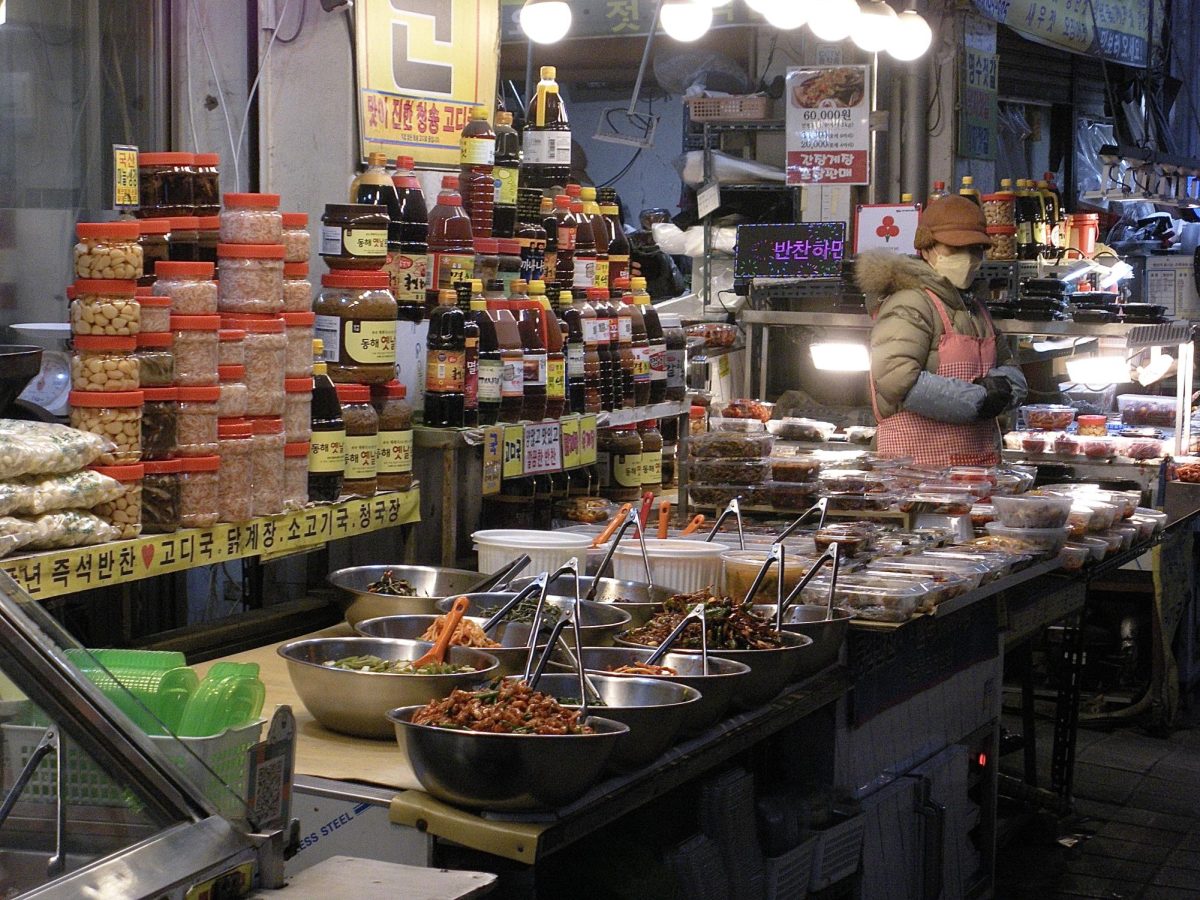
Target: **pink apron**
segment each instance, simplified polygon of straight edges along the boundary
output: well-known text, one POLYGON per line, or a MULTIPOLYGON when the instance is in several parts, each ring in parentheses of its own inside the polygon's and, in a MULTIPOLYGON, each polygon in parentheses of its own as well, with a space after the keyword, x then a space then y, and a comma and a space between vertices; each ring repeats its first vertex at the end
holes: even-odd
MULTIPOLYGON (((996 423, 991 419, 962 425, 940 422, 909 411, 902 411, 885 418, 881 417, 875 399, 875 384, 871 379, 872 403, 877 421, 877 450, 884 457, 910 457, 916 464, 934 466, 961 465, 989 466, 999 464, 996 423)), ((942 321, 943 331, 938 344, 939 364, 936 375, 972 381, 994 368, 996 361, 995 331, 985 309, 983 314, 989 336, 978 338, 955 333, 944 305, 934 292, 927 289, 930 301, 942 321)))

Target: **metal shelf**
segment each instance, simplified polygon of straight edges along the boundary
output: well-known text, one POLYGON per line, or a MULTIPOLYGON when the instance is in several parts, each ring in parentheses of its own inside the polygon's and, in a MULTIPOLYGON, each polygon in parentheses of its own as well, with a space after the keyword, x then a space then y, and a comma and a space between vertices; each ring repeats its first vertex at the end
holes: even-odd
POLYGON ((744 351, 746 349, 744 344, 740 344, 735 346, 718 348, 691 356, 688 358, 689 365, 694 364, 701 365, 727 355, 744 351))
POLYGON ((797 190, 799 188, 780 183, 770 182, 772 183, 720 183, 719 186, 722 192, 727 191, 756 192, 781 192, 797 190))
POLYGON ((753 132, 781 132, 785 130, 786 124, 784 120, 765 120, 759 121, 712 123, 702 123, 706 132, 719 134, 726 133, 734 133, 746 131, 753 132))

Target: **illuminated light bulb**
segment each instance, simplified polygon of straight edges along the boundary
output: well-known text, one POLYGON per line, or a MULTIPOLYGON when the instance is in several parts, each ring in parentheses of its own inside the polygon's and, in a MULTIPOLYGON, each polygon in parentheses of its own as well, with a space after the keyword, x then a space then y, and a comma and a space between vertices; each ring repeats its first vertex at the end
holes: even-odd
POLYGON ((819 342, 810 345, 810 354, 814 367, 821 371, 846 372, 865 372, 870 370, 870 361, 868 349, 864 344, 847 342, 819 342))
POLYGON ((869 0, 859 6, 860 14, 850 36, 853 42, 862 50, 869 53, 877 53, 883 51, 891 41, 895 33, 898 17, 894 10, 883 0, 869 0))
POLYGON ((696 0, 665 0, 660 11, 660 22, 667 35, 680 42, 692 42, 703 36, 710 28, 713 18, 712 7, 696 0))
POLYGON ((747 7, 756 12, 761 14, 765 14, 766 10, 779 0, 745 0, 747 7))
POLYGON ((908 10, 898 14, 896 27, 887 46, 887 52, 895 59, 901 61, 910 61, 918 59, 928 51, 933 39, 932 30, 927 21, 915 10, 908 10))
POLYGON ((800 27, 807 22, 812 11, 813 3, 806 0, 775 0, 761 11, 764 17, 768 23, 782 30, 792 30, 800 27))
POLYGON ((1092 357, 1069 359, 1066 364, 1068 378, 1073 382, 1086 385, 1103 385, 1128 382, 1130 375, 1130 365, 1124 357, 1118 356, 1092 357))
POLYGON ((816 5, 810 12, 808 24, 814 35, 822 41, 837 42, 849 37, 859 17, 860 13, 856 0, 825 0, 816 5))
POLYGON ((726 6, 730 4, 733 0, 696 0, 700 3, 714 9, 726 6))
POLYGON ((544 44, 551 44, 559 41, 567 34, 572 22, 572 15, 568 3, 563 0, 526 0, 518 16, 520 27, 532 42, 544 44))

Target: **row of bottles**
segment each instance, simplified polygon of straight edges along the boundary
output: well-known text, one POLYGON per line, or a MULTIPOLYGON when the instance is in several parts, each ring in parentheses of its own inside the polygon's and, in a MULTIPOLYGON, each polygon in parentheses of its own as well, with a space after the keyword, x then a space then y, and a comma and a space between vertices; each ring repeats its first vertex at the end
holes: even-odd
MULTIPOLYGON (((987 216, 989 226, 1015 227, 1017 259, 1032 260, 1067 249, 1065 231, 1062 227, 1065 216, 1061 192, 1056 185, 1054 173, 1045 172, 1042 180, 1017 179, 1015 187, 1011 179, 1002 179, 998 192, 982 196, 975 186, 973 176, 963 176, 958 194, 988 209, 990 202, 999 215, 991 214, 987 216)), ((929 198, 931 202, 949 194, 945 182, 935 181, 929 198)))
POLYGON ((430 427, 458 427, 557 418, 568 413, 597 413, 683 399, 686 350, 677 316, 668 321, 666 330, 646 291, 645 278, 619 278, 611 289, 591 287, 585 292, 563 291, 540 280, 513 282, 510 295, 504 296, 502 282, 472 280, 468 291, 441 290, 428 327, 424 422, 430 427), (459 301, 466 294, 466 310, 459 301))

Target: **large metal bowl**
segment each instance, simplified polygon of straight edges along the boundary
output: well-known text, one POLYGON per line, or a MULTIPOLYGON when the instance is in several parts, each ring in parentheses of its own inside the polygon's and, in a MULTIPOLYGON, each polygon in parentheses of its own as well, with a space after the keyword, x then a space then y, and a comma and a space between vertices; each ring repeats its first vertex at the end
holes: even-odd
MULTIPOLYGON (((620 772, 641 768, 656 759, 673 744, 688 712, 701 701, 700 691, 687 685, 636 676, 602 675, 589 674, 588 678, 595 686, 605 704, 595 708, 595 712, 629 727, 629 735, 618 743, 609 761, 609 767, 620 772)), ((577 674, 547 673, 537 682, 537 691, 574 701, 563 706, 578 706, 580 688, 577 674)))
MULTIPOLYGON (((502 645, 498 647, 478 648, 499 661, 499 667, 494 677, 523 673, 528 657, 530 626, 524 623, 502 622, 495 626, 488 636, 502 645)), ((418 640, 441 615, 388 616, 359 621, 354 627, 359 634, 367 637, 418 640)), ((467 617, 482 626, 486 620, 478 617, 467 617)))
MULTIPOLYGON (((630 628, 631 614, 614 604, 580 600, 580 635, 584 646, 610 646, 616 633, 630 628)), ((479 616, 481 610, 500 606, 514 596, 512 592, 492 592, 466 595, 470 603, 467 615, 479 616)), ((565 611, 573 605, 575 598, 563 596, 547 596, 547 603, 565 611)), ((437 612, 448 612, 453 604, 453 599, 448 598, 436 603, 437 612)), ((572 628, 563 630, 563 636, 570 646, 574 646, 574 637, 572 628)))
MULTIPOLYGON (((639 627, 663 609, 662 603, 676 593, 668 589, 633 581, 627 581, 610 578, 601 578, 594 598, 596 602, 614 604, 631 615, 630 629, 639 627)), ((553 596, 573 597, 573 576, 563 574, 548 585, 549 594, 553 596)), ((580 596, 585 596, 596 579, 590 576, 579 578, 580 596)), ((511 586, 512 590, 520 590, 533 581, 532 577, 513 580, 511 586)))
MULTIPOLYGON (((744 709, 750 709, 767 703, 796 678, 804 663, 805 655, 812 652, 814 640, 807 636, 785 631, 781 633, 784 646, 777 649, 755 650, 709 650, 710 657, 735 660, 749 666, 751 672, 739 685, 734 696, 734 704, 744 709)), ((623 633, 615 638, 615 645, 623 647, 644 648, 648 645, 630 642, 623 633)), ((677 650, 673 652, 699 655, 700 650, 677 650)))
MULTIPOLYGON (((698 734, 721 719, 727 712, 739 686, 750 674, 750 667, 737 661, 710 656, 708 675, 704 674, 700 654, 668 653, 658 663, 676 669, 677 675, 615 676, 624 678, 643 677, 689 686, 698 690, 702 696, 698 703, 688 705, 680 731, 684 735, 698 734)), ((654 652, 651 648, 637 649, 630 647, 583 648, 582 659, 586 671, 612 676, 612 668, 644 661, 654 652)), ((557 672, 571 667, 555 658, 549 665, 557 672)))
MULTIPOLYGON (((843 608, 834 608, 832 618, 826 619, 827 607, 823 605, 795 604, 785 608, 782 630, 807 635, 815 641, 811 653, 805 655, 798 675, 802 677, 816 673, 836 662, 846 638, 850 621, 855 615, 854 611, 843 608)), ((774 621, 776 604, 760 604, 753 607, 754 612, 774 621)))
POLYGON ((392 565, 373 565, 345 568, 332 572, 327 579, 330 585, 339 589, 339 602, 346 620, 352 627, 364 619, 396 615, 431 614, 436 613, 435 604, 440 599, 461 594, 484 578, 484 574, 463 570, 418 566, 392 565), (370 593, 367 586, 377 581, 390 569, 397 577, 408 581, 417 592, 417 596, 407 597, 370 593))
POLYGON ((290 642, 279 647, 277 653, 285 659, 292 683, 307 709, 321 725, 331 730, 362 737, 387 738, 392 732, 386 714, 396 707, 423 703, 448 696, 455 688, 465 688, 496 676, 499 664, 494 656, 471 648, 452 647, 447 654, 447 662, 476 667, 475 672, 446 675, 415 675, 361 672, 330 667, 324 663, 351 656, 372 655, 389 660, 415 660, 434 645, 422 641, 359 637, 343 638, 314 638, 290 642))
POLYGON ((434 798, 463 808, 508 811, 556 808, 572 803, 597 781, 618 743, 627 739, 628 726, 608 718, 592 716, 586 722, 597 733, 585 735, 496 734, 412 724, 411 717, 421 706, 409 706, 388 712, 398 744, 405 752, 422 788, 434 798))

